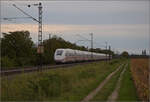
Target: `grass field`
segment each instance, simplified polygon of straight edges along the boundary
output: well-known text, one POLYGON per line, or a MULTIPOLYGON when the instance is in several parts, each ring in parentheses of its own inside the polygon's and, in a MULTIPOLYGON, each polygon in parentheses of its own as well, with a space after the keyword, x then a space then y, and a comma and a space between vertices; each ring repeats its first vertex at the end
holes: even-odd
POLYGON ((42 72, 38 72, 28 73, 20 75, 17 75, 11 79, 6 78, 8 77, 4 77, 0 80, 2 81, 1 90, 1 97, 2 101, 28 101, 28 100, 32 101, 36 100, 37 101, 79 101, 83 99, 86 95, 94 89, 112 72, 125 60, 113 60, 109 63, 103 62, 98 62, 90 64, 84 65, 79 65, 74 67, 61 69, 55 69, 42 72))
POLYGON ((149 92, 150 94, 149 89, 149 82, 148 84, 149 80, 149 62, 150 60, 147 58, 133 58, 135 59, 131 59, 131 70, 133 78, 137 91, 137 93, 140 99, 144 101, 149 101, 149 92))
POLYGON ((120 89, 118 93, 118 99, 116 100, 121 101, 131 101, 129 102, 134 101, 139 101, 138 97, 137 96, 136 89, 133 82, 131 73, 130 68, 130 64, 129 64, 125 72, 121 81, 121 84, 120 89))

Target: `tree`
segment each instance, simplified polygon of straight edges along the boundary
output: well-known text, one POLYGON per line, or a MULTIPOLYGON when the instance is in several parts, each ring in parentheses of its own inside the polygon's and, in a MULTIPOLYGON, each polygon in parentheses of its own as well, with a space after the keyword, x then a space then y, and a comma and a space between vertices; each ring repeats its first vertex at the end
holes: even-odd
POLYGON ((3 38, 1 40, 1 54, 2 58, 5 57, 9 58, 10 60, 14 59, 18 66, 28 65, 32 64, 35 57, 35 53, 33 53, 37 50, 33 47, 34 45, 34 44, 32 40, 31 41, 30 33, 27 31, 14 31, 16 32, 3 33, 3 38))
POLYGON ((128 58, 129 56, 128 52, 127 51, 123 51, 125 52, 122 52, 121 56, 124 57, 128 58))

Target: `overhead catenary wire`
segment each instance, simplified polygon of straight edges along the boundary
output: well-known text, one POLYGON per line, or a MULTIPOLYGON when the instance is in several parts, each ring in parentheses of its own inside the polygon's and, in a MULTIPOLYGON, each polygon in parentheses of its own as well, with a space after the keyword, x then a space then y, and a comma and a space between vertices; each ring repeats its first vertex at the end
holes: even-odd
MULTIPOLYGON (((78 40, 75 42, 79 41, 77 42, 82 41, 86 41, 84 42, 89 41, 91 42, 91 40, 86 38, 85 37, 80 35, 81 34, 76 34, 76 36, 80 36, 78 37, 82 38, 82 40, 78 40)), ((95 44, 104 48, 106 48, 106 45, 103 44, 103 45, 98 42, 94 40, 94 37, 93 40, 93 44, 95 44)))
POLYGON ((81 34, 75 34, 78 36, 83 39, 87 41, 92 41, 88 39, 80 35, 81 34))
POLYGON ((11 17, 7 18, 5 17, 1 19, 6 20, 17 19, 30 19, 32 17, 11 17))
POLYGON ((39 20, 38 20, 27 13, 18 7, 14 4, 12 5, 24 14, 31 18, 35 21, 39 22, 39 20))

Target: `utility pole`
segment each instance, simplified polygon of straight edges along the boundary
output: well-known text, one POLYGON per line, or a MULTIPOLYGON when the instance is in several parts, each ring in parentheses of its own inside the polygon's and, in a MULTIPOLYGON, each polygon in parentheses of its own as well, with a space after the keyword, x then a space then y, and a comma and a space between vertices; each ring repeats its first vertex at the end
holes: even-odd
POLYGON ((106 63, 107 61, 107 42, 105 42, 106 46, 106 63))
POLYGON ((42 62, 43 64, 42 59, 42 54, 44 51, 42 50, 44 50, 43 46, 42 37, 42 5, 40 2, 38 7, 39 11, 39 17, 38 22, 39 20, 39 24, 38 29, 39 27, 38 32, 38 45, 39 53, 38 51, 39 55, 40 61, 39 69, 43 68, 42 67, 42 62))
POLYGON ((51 34, 49 34, 49 38, 48 42, 50 50, 50 53, 52 53, 52 45, 51 34))
POLYGON ((90 33, 91 37, 91 58, 93 58, 93 51, 92 53, 93 49, 93 33, 90 33))
POLYGON ((42 52, 42 48, 41 47, 43 46, 42 41, 42 4, 40 2, 38 7, 39 11, 39 17, 38 22, 39 20, 38 24, 39 22, 38 29, 38 44, 40 48, 39 49, 41 54, 42 52))
POLYGON ((109 59, 110 61, 111 53, 110 55, 111 51, 111 46, 109 44, 109 59))
MULTIPOLYGON (((37 52, 39 55, 39 63, 37 64, 39 64, 38 68, 41 69, 42 67, 42 54, 44 51, 42 39, 42 5, 40 1, 38 4, 31 4, 34 6, 38 6, 39 15, 38 20, 27 13, 18 7, 14 4, 12 5, 24 14, 25 15, 29 17, 27 18, 30 18, 35 21, 38 22, 38 45, 37 52)), ((28 5, 28 7, 31 7, 31 5, 28 5)), ((4 18, 6 19, 10 19, 12 18, 4 18)), ((18 18, 14 18, 12 19, 17 19, 18 18)))
POLYGON ((49 41, 51 38, 51 34, 49 34, 49 41))

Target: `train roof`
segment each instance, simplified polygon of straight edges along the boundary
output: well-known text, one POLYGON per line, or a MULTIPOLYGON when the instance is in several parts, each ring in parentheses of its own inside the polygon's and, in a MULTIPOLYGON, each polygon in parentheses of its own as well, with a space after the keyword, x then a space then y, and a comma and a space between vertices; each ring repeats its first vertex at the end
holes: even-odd
MULTIPOLYGON (((69 52, 76 51, 82 53, 88 54, 92 52, 87 51, 83 51, 74 49, 66 48, 57 48, 59 49, 55 49, 58 50, 71 51, 69 52)), ((94 52, 91 54, 96 55, 105 55, 107 54, 100 53, 96 53, 94 52)))

